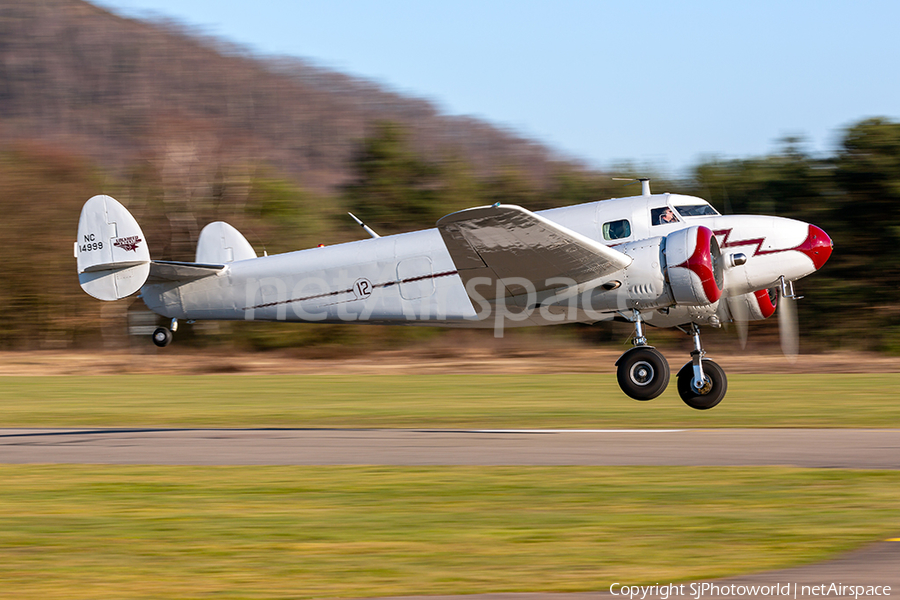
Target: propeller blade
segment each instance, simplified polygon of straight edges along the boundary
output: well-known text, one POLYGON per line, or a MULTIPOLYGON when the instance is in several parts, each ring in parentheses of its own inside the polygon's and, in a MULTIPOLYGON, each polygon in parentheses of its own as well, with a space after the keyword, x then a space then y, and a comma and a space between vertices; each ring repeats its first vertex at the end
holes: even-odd
POLYGON ((796 359, 799 352, 799 339, 796 306, 794 299, 785 295, 779 290, 779 296, 777 310, 779 317, 779 327, 782 350, 785 356, 792 362, 796 359))
POLYGON ((737 332, 742 350, 746 348, 748 337, 748 323, 749 319, 748 308, 744 302, 739 298, 734 298, 728 297, 726 302, 737 332))

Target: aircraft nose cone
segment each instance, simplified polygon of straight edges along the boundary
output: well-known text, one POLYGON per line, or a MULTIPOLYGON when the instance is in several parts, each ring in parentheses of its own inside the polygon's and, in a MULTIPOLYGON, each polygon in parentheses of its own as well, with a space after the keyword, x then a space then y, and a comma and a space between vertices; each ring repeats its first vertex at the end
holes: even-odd
POLYGON ((833 248, 833 243, 830 237, 820 228, 814 225, 809 225, 808 235, 804 243, 801 245, 800 250, 812 260, 816 270, 819 270, 827 262, 831 255, 833 248))

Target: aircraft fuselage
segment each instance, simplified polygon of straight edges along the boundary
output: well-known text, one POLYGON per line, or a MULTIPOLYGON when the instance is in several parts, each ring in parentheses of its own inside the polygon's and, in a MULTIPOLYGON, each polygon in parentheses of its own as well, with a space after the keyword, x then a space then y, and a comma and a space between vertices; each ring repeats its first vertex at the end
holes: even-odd
POLYGON ((637 308, 651 324, 666 326, 690 322, 705 323, 717 313, 717 303, 680 303, 670 280, 667 246, 671 234, 689 227, 705 227, 712 231, 720 251, 721 297, 741 296, 774 286, 781 277, 793 281, 815 272, 831 254, 831 240, 817 227, 795 220, 771 216, 719 215, 702 199, 671 194, 657 194, 596 202, 542 211, 536 214, 632 257, 630 266, 591 284, 559 281, 548 292, 543 282, 535 282, 532 290, 524 281, 513 291, 493 289, 497 281, 464 282, 437 228, 231 262, 218 275, 187 282, 147 283, 140 292, 149 309, 168 318, 318 322, 358 322, 476 327, 495 327, 500 318, 506 327, 599 321, 637 308), (663 208, 674 209, 677 222, 652 224, 663 208))

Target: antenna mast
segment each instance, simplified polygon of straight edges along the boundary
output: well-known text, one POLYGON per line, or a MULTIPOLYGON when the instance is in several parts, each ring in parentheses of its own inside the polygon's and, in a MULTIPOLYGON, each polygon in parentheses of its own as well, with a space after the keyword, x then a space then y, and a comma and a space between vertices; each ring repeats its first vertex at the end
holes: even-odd
POLYGON ((379 238, 380 236, 370 228, 362 221, 358 218, 352 213, 348 212, 348 214, 357 224, 361 226, 366 233, 372 238, 379 238))
POLYGON ((641 183, 642 196, 647 196, 651 195, 650 186, 650 178, 621 178, 613 177, 612 180, 623 181, 629 181, 631 182, 640 181, 641 183))

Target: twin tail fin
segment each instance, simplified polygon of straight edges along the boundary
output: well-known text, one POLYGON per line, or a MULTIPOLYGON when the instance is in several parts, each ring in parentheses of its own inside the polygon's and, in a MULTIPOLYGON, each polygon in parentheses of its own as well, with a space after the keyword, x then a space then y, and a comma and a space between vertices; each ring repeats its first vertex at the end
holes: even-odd
POLYGON ((98 195, 91 198, 85 203, 80 216, 75 252, 79 281, 83 290, 92 296, 101 300, 114 300, 126 297, 137 291, 145 282, 150 272, 150 254, 143 232, 135 219, 124 206, 110 196, 98 195))
POLYGON ((254 258, 256 254, 249 242, 232 226, 223 222, 210 223, 200 232, 195 263, 187 263, 151 260, 148 245, 139 224, 123 205, 108 195, 97 195, 86 201, 80 216, 75 252, 79 281, 83 290, 95 298, 111 301, 127 297, 139 290, 148 281, 188 281, 216 274, 224 269, 227 263, 254 258))

